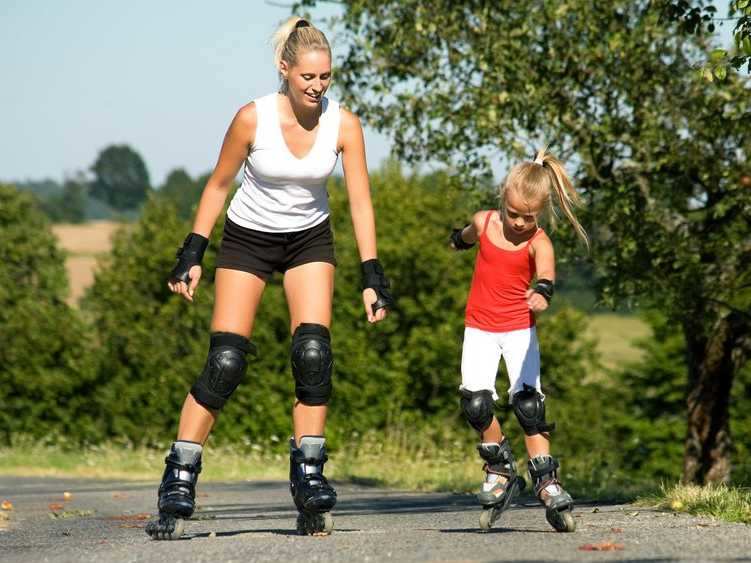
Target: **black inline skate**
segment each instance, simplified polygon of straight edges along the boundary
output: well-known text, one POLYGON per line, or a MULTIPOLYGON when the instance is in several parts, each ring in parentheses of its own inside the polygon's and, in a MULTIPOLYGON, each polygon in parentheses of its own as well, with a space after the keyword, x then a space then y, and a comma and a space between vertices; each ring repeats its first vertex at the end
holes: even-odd
POLYGON ((512 501, 525 487, 525 480, 517 474, 516 465, 508 440, 504 439, 501 443, 481 443, 478 447, 479 455, 486 462, 482 469, 487 473, 477 497, 483 508, 480 518, 480 528, 488 531, 510 505, 512 501))
POLYGON ((324 464, 327 460, 325 445, 325 439, 321 436, 302 436, 298 448, 293 437, 290 441, 290 488, 293 499, 299 512, 297 520, 297 531, 304 535, 329 535, 333 529, 333 520, 330 511, 336 503, 337 497, 336 492, 323 475, 324 464))
POLYGON ((202 449, 201 445, 191 442, 178 441, 173 444, 169 453, 165 460, 166 465, 158 495, 159 520, 147 523, 146 533, 154 539, 159 540, 175 540, 180 538, 184 531, 184 520, 191 517, 195 508, 195 487, 201 468, 201 457, 202 449))
POLYGON ((529 460, 528 465, 529 474, 534 484, 535 494, 546 509, 546 519, 557 532, 575 532, 576 524, 572 512, 574 505, 572 498, 562 487, 557 474, 559 463, 555 458, 549 455, 540 455, 529 460))

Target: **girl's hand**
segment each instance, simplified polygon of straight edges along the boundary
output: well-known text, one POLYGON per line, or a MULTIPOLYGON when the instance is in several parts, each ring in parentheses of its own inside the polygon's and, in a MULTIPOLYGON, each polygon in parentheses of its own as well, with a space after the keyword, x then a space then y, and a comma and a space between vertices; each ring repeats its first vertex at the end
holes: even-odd
POLYGON ((200 265, 195 265, 190 268, 188 275, 190 279, 189 285, 182 281, 168 282, 169 289, 173 292, 182 295, 188 302, 193 302, 193 297, 200 280, 202 273, 202 269, 200 265))
POLYGON ((369 323, 375 323, 381 321, 387 316, 387 308, 379 308, 374 314, 371 306, 377 301, 377 295, 374 289, 370 288, 366 288, 362 293, 366 313, 369 323))
POLYGON ((548 308, 548 302, 541 294, 534 290, 535 289, 529 288, 526 293, 526 300, 530 309, 536 313, 542 312, 548 308))

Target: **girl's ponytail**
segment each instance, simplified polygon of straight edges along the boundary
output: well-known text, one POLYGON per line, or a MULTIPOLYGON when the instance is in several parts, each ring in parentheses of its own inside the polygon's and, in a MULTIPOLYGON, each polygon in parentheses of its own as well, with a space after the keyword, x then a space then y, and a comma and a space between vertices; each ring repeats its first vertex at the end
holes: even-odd
POLYGON ((580 206, 582 202, 580 197, 570 180, 561 162, 551 154, 547 152, 547 147, 538 150, 534 162, 544 168, 549 174, 551 181, 551 187, 557 196, 559 206, 570 223, 574 228, 577 234, 589 248, 589 241, 586 232, 576 217, 574 212, 574 208, 580 206))

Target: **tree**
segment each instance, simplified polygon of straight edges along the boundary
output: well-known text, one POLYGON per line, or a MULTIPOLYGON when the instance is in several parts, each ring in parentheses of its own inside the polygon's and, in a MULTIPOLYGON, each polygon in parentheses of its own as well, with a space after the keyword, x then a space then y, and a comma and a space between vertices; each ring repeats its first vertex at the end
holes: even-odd
POLYGON ((122 211, 135 209, 143 202, 150 189, 148 172, 141 156, 127 145, 111 145, 101 151, 90 170, 96 175, 91 187, 91 195, 122 211))
POLYGON ((54 193, 42 199, 41 204, 42 209, 52 222, 58 222, 81 223, 86 219, 86 208, 88 188, 88 183, 82 175, 66 179, 61 193, 54 193))
POLYGON ((203 189, 208 178, 204 176, 194 181, 184 169, 180 168, 171 171, 168 175, 163 186, 160 187, 158 191, 159 196, 166 198, 171 201, 176 205, 179 216, 183 219, 190 219, 193 215, 196 206, 200 198, 203 189))
MULTIPOLYGON (((729 53, 724 49, 715 49, 710 55, 709 59, 703 69, 704 76, 711 81, 715 79, 724 80, 730 66, 738 71, 743 65, 747 64, 747 72, 751 74, 751 0, 730 0, 729 5, 729 13, 730 19, 735 19, 735 24, 733 32, 736 49, 735 53, 729 53)), ((704 0, 689 1, 685 0, 655 0, 654 5, 660 12, 663 19, 668 22, 676 22, 680 31, 691 34, 713 33, 716 28, 715 24, 717 8, 713 4, 707 5, 704 0)))
POLYGON ((350 107, 379 129, 393 133, 397 153, 409 161, 427 159, 454 163, 465 179, 488 170, 488 157, 528 158, 534 148, 552 141, 554 152, 568 162, 587 203, 587 223, 594 240, 592 255, 602 276, 602 296, 609 303, 631 298, 659 308, 683 331, 687 343, 688 419, 683 478, 691 482, 722 481, 729 477, 730 442, 728 405, 733 379, 751 354, 751 270, 751 241, 748 157, 751 144, 748 122, 751 106, 748 83, 736 75, 729 76, 721 88, 698 77, 692 66, 709 55, 702 40, 665 25, 649 2, 574 0, 559 3, 496 1, 423 3, 419 0, 352 0, 345 3, 339 26, 346 50, 336 78, 350 107))

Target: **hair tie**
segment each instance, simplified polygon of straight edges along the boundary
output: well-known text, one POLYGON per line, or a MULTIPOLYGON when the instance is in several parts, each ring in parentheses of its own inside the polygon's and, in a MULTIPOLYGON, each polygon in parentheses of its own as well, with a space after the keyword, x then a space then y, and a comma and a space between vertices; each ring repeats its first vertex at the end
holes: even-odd
POLYGON ((295 25, 295 29, 297 29, 305 27, 310 27, 310 23, 306 20, 305 19, 301 19, 297 21, 295 25))

